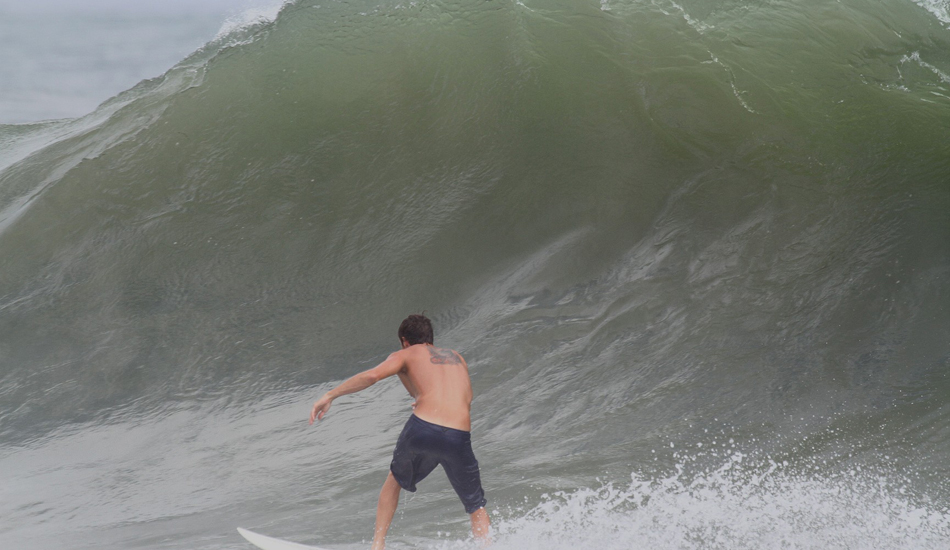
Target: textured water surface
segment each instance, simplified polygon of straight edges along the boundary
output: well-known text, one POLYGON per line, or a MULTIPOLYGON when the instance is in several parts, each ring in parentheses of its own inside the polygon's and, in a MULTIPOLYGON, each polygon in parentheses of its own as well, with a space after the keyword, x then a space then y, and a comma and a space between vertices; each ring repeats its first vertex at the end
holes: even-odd
MULTIPOLYGON (((469 361, 475 393, 473 436, 500 548, 946 548, 950 535, 950 26, 940 2, 884 1, 331 2, 298 0, 273 17, 235 26, 161 75, 120 94, 81 119, 0 127, 0 547, 246 549, 234 527, 334 548, 358 548, 371 534, 376 497, 411 401, 395 379, 339 401, 319 426, 306 425, 311 401, 350 374, 374 365, 396 347, 396 328, 406 314, 425 310, 434 318, 437 343, 458 349, 469 361)), ((467 517, 438 471, 401 504, 391 535, 394 548, 467 548, 467 517)))

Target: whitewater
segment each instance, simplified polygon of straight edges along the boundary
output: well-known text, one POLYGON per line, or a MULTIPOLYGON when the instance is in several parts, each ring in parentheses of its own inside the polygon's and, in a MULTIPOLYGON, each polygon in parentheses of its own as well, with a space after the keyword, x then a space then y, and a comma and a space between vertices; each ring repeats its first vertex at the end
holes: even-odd
MULTIPOLYGON (((323 423, 308 426, 309 407, 323 392, 397 350, 396 328, 406 314, 425 311, 434 321, 437 345, 458 349, 471 365, 474 439, 497 549, 950 548, 950 29, 946 2, 898 0, 358 1, 299 0, 236 18, 202 48, 81 117, 0 126, 0 549, 248 549, 235 527, 339 550, 369 547, 377 495, 412 401, 395 379, 339 400, 323 423)), ((412 495, 404 494, 389 537, 391 548, 472 549, 465 512, 438 471, 412 495)))

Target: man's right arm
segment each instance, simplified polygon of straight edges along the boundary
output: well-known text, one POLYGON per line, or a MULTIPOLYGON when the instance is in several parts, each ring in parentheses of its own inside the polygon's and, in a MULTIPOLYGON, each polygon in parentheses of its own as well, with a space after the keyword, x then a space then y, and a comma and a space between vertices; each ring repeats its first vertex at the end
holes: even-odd
POLYGON ((327 413, 333 400, 341 396, 357 392, 367 388, 379 381, 390 376, 398 374, 405 368, 405 361, 402 352, 395 352, 384 361, 375 367, 357 374, 351 377, 327 393, 314 403, 310 417, 310 425, 317 419, 322 420, 323 416, 327 413))

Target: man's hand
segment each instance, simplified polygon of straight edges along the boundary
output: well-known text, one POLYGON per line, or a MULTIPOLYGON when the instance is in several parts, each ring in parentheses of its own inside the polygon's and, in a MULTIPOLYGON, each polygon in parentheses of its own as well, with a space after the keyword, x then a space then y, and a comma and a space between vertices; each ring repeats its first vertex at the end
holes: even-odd
POLYGON ((323 417, 329 410, 333 399, 326 394, 314 403, 310 417, 310 424, 312 425, 316 419, 322 420, 323 417))

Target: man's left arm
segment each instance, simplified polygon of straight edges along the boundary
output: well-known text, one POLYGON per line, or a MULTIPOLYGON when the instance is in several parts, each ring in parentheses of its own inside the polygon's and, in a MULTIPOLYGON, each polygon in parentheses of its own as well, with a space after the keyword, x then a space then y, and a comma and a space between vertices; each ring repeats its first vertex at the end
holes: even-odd
POLYGON ((395 352, 374 368, 356 374, 322 396, 319 400, 314 403, 310 417, 310 425, 317 419, 322 420, 323 416, 327 413, 333 400, 341 396, 357 392, 367 388, 381 380, 400 373, 405 367, 405 361, 402 352, 395 352))

